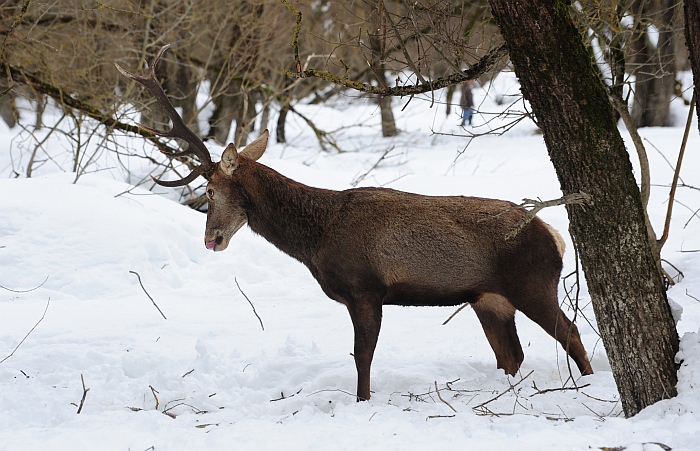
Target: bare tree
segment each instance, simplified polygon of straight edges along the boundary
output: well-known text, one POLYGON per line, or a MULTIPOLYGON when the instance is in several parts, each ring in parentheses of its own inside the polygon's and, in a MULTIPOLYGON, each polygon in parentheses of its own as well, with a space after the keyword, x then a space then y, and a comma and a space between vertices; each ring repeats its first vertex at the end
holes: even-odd
MULTIPOLYGON (((371 50, 371 54, 369 65, 372 74, 379 85, 386 87, 389 83, 386 73, 387 69, 385 61, 387 56, 387 22, 391 20, 387 11, 383 0, 379 0, 375 2, 369 2, 368 7, 367 16, 371 27, 368 33, 369 46, 371 50)), ((382 136, 387 137, 396 136, 398 133, 391 105, 392 97, 380 96, 378 102, 380 109, 381 118, 382 136)))
POLYGON ((676 72, 679 61, 677 54, 683 49, 681 37, 683 33, 679 13, 680 0, 627 0, 621 1, 599 0, 582 0, 574 9, 576 22, 587 37, 587 42, 592 53, 601 52, 610 74, 603 74, 613 90, 612 95, 626 104, 628 96, 632 95, 631 122, 635 127, 671 125, 670 102, 678 91, 676 72))
POLYGON ((566 3, 560 0, 538 1, 534 0, 522 1, 517 6, 505 0, 490 0, 491 5, 507 45, 525 97, 531 102, 565 195, 583 191, 592 197, 593 203, 585 208, 567 206, 572 236, 582 262, 598 323, 626 414, 631 416, 658 400, 675 396, 676 373, 675 355, 678 349, 678 338, 663 284, 647 234, 644 211, 627 152, 616 126, 608 96, 585 50, 581 36, 572 21, 566 3))
MULTIPOLYGON (((88 2, 71 0, 45 2, 7 1, 0 8, 0 29, 5 30, 0 57, 2 73, 0 111, 11 126, 18 120, 20 125, 19 133, 28 133, 28 141, 36 138, 25 126, 34 119, 16 109, 17 98, 24 97, 32 102, 31 108, 40 113, 44 97, 52 97, 52 106, 65 110, 60 125, 75 120, 73 127, 87 125, 82 118, 87 117, 107 126, 98 132, 104 136, 115 130, 136 130, 120 119, 134 105, 141 115, 141 122, 154 128, 163 128, 168 120, 139 87, 117 76, 113 63, 118 62, 126 66, 136 61, 147 61, 162 44, 173 43, 173 50, 159 66, 159 77, 174 104, 181 109, 189 126, 196 130, 205 111, 214 127, 211 133, 224 141, 234 120, 236 125, 236 140, 243 142, 261 111, 270 111, 269 104, 284 91, 287 80, 280 68, 283 64, 280 49, 288 45, 288 39, 276 31, 289 16, 284 6, 273 0, 258 2, 239 2, 192 0, 179 1, 157 0, 136 3, 119 0, 88 2), (114 103, 114 90, 123 93, 123 103, 114 103), (268 106, 260 106, 263 91, 268 106)), ((287 98, 310 93, 305 89, 285 92, 287 98)), ((151 137, 160 149, 168 148, 169 144, 151 137)), ((71 161, 93 162, 89 158, 77 160, 71 156, 71 161)), ((35 153, 25 161, 37 161, 35 153)), ((38 140, 34 149, 43 149, 38 140)), ((191 160, 184 160, 189 165, 196 164, 191 160)), ((162 161, 149 155, 142 156, 162 161)))
POLYGON ((365 0, 354 3, 323 2, 333 20, 330 24, 318 24, 307 22, 305 11, 297 10, 297 5, 286 4, 297 14, 298 22, 297 32, 301 36, 292 47, 296 49, 296 71, 289 71, 295 76, 305 78, 318 78, 377 97, 382 117, 382 131, 385 137, 396 133, 390 105, 390 96, 418 94, 416 90, 402 89, 411 86, 421 86, 424 93, 454 84, 455 79, 445 84, 445 77, 453 76, 461 81, 467 79, 458 74, 469 70, 487 54, 495 27, 490 23, 487 9, 484 2, 442 0, 438 1, 390 2, 383 0, 365 0), (328 56, 322 65, 314 65, 302 71, 301 66, 305 56, 319 49, 320 39, 310 39, 300 32, 301 26, 299 11, 305 15, 303 30, 310 30, 308 34, 325 39, 324 50, 328 56))
POLYGON ((660 0, 652 2, 644 0, 634 0, 630 6, 630 11, 634 18, 634 32, 631 44, 630 66, 636 76, 632 117, 637 127, 654 126, 670 126, 670 102, 675 90, 675 52, 677 28, 675 17, 676 8, 678 4, 678 0, 660 0))

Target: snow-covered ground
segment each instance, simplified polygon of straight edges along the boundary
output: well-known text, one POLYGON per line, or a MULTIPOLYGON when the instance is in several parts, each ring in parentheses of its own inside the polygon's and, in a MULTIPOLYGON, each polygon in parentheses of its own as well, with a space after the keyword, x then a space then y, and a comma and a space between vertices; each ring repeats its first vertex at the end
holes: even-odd
MULTIPOLYGON (((305 267, 243 228, 223 254, 206 251, 203 241, 205 216, 177 203, 178 190, 155 189, 157 196, 134 184, 154 169, 146 159, 110 153, 86 132, 82 176, 69 172, 73 149, 65 136, 51 134, 36 155, 37 165, 30 179, 23 177, 33 145, 28 133, 0 127, 0 286, 0 332, 0 434, 0 450, 47 449, 156 450, 167 449, 392 449, 567 450, 625 446, 628 450, 700 449, 700 219, 695 213, 700 207, 700 139, 693 123, 670 236, 663 253, 669 272, 686 276, 668 294, 684 310, 678 325, 681 343, 678 397, 649 407, 634 418, 625 420, 583 280, 577 321, 597 374, 582 378, 573 370, 578 390, 573 389, 564 355, 554 340, 521 314, 516 319, 526 358, 517 378, 496 370, 494 357, 474 314, 467 308, 443 326, 455 308, 387 308, 372 369, 372 401, 356 403, 352 324, 344 307, 326 298, 305 267)), ((298 117, 290 117, 287 146, 271 143, 261 162, 305 184, 336 189, 374 185, 428 194, 474 195, 520 201, 524 198, 552 199, 562 195, 542 139, 531 122, 523 121, 505 135, 465 139, 455 114, 446 117, 439 92, 431 108, 431 99, 395 100, 399 137, 380 138, 378 109, 366 99, 339 99, 335 105, 298 107, 323 130, 335 131, 342 153, 320 151, 314 136, 298 117)), ((688 109, 676 100, 673 106, 676 127, 641 129, 649 152, 652 174, 651 220, 661 233, 670 183, 688 109)), ((474 90, 481 114, 475 117, 477 134, 505 123, 487 114, 501 110, 494 100, 500 92, 518 92, 510 77, 504 77, 495 89, 474 90)), ((568 245, 563 276, 576 270, 563 207, 546 209, 540 216, 564 234, 568 245)), ((131 153, 150 153, 139 138, 116 137, 131 153)), ((559 288, 562 301, 576 279, 570 275, 559 288)), ((37 140, 47 136, 48 128, 35 132, 37 140)))

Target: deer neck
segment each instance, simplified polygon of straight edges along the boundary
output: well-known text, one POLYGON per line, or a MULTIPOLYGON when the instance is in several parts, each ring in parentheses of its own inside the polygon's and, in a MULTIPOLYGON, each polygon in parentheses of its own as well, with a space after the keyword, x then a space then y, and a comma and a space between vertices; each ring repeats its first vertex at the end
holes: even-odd
POLYGON ((242 184, 246 197, 246 210, 249 227, 285 253, 308 265, 319 246, 320 241, 333 214, 335 191, 310 187, 285 177, 272 169, 258 163, 247 161, 239 169, 245 171, 242 178, 242 184))

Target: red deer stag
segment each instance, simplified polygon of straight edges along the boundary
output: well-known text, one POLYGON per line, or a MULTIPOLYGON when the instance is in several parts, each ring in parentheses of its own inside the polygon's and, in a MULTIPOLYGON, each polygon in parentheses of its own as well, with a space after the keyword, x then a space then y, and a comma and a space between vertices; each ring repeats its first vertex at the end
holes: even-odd
POLYGON ((328 296, 347 306, 354 329, 354 357, 358 376, 357 400, 370 399, 370 368, 379 335, 383 305, 422 306, 454 306, 468 302, 472 305, 496 357, 498 367, 515 376, 524 357, 514 321, 516 308, 538 324, 567 350, 584 376, 593 372, 578 331, 558 305, 557 287, 562 267, 563 242, 558 232, 536 217, 511 239, 504 238, 528 212, 507 201, 461 196, 425 196, 383 188, 363 188, 335 191, 310 187, 290 179, 257 162, 266 150, 268 131, 239 153, 232 143, 227 146, 219 163, 213 163, 206 147, 187 127, 169 102, 154 73, 154 67, 168 46, 164 46, 142 77, 118 68, 126 76, 142 84, 155 96, 171 118, 174 126, 168 132, 148 131, 163 136, 181 138, 189 143, 188 151, 199 158, 201 165, 181 181, 155 181, 166 187, 186 185, 202 173, 210 176, 206 191, 209 203, 204 241, 207 249, 223 252, 232 236, 245 224, 287 254, 305 264, 328 296))

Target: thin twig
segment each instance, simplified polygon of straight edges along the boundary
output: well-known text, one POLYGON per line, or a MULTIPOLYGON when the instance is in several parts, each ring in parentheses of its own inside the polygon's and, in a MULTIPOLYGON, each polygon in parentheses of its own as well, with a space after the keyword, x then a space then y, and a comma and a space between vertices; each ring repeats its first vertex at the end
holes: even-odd
POLYGON ((49 297, 47 304, 43 313, 41 317, 33 327, 29 331, 14 349, 11 353, 1 360, 0 361, 0 365, 14 355, 17 350, 29 336, 34 330, 43 320, 49 307, 50 301, 49 297))
POLYGON ((693 96, 690 103, 689 114, 677 162, 669 195, 669 199, 666 218, 665 219, 664 229, 661 238, 657 241, 659 252, 668 238, 675 194, 679 179, 681 166, 685 151, 693 116, 693 110, 697 100, 697 90, 694 90, 693 96))
POLYGON ((471 304, 468 302, 466 303, 465 303, 461 306, 445 320, 442 324, 443 325, 445 325, 462 310, 471 304))
POLYGON ((551 392, 560 391, 565 391, 574 390, 578 391, 580 389, 590 386, 590 384, 581 385, 577 386, 569 387, 563 387, 543 389, 542 390, 537 387, 535 382, 533 380, 533 388, 535 391, 532 396, 551 392))
POLYGON ((186 398, 178 398, 167 402, 162 413, 172 418, 172 419, 176 419, 176 415, 168 411, 183 404, 184 399, 186 398), (170 404, 174 404, 172 405, 170 407, 170 404))
POLYGON ((474 410, 485 407, 485 405, 490 403, 496 400, 505 394, 511 391, 514 391, 515 388, 532 374, 535 372, 532 369, 529 373, 516 383, 511 385, 508 389, 500 393, 496 396, 472 408, 474 410))
POLYGON ((342 153, 343 151, 339 146, 336 141, 332 134, 323 130, 318 128, 313 121, 301 113, 297 110, 291 105, 288 106, 289 111, 299 116, 311 128, 315 135, 317 139, 322 150, 327 152, 328 150, 325 144, 328 144, 335 148, 337 152, 342 153))
POLYGON ((81 380, 83 389, 83 393, 81 401, 78 407, 77 414, 80 414, 84 405, 85 400, 87 395, 87 393, 90 389, 91 388, 86 388, 83 374, 81 374, 81 380))
MULTIPOLYGON (((670 451, 673 449, 667 445, 664 444, 659 442, 645 442, 641 444, 643 448, 645 448, 644 444, 645 445, 651 444, 656 445, 665 451, 670 451)), ((613 447, 609 447, 605 446, 607 447, 599 447, 600 450, 607 451, 623 451, 627 450, 627 447, 623 446, 613 447)))
POLYGON ((304 388, 300 389, 297 392, 287 396, 286 397, 282 391, 280 394, 281 396, 278 398, 270 400, 270 402, 274 402, 284 400, 296 396, 294 395, 298 395, 303 389, 304 388))
POLYGON ((190 408, 196 414, 204 414, 208 413, 208 411, 200 409, 190 404, 183 402, 184 398, 180 399, 174 400, 167 404, 174 403, 172 406, 164 408, 164 410, 162 413, 167 415, 174 419, 176 418, 176 415, 168 411, 180 406, 185 406, 190 408))
POLYGON ((382 155, 367 171, 359 176, 353 181, 351 182, 351 186, 355 187, 367 177, 373 170, 377 168, 382 161, 385 160, 389 153, 395 149, 395 146, 392 146, 384 150, 382 155))
POLYGON ((651 444, 656 445, 663 449, 665 451, 671 451, 672 449, 671 447, 662 443, 658 442, 645 442, 641 445, 645 446, 643 445, 651 444))
POLYGON ((157 394, 159 393, 153 386, 149 385, 149 387, 151 390, 155 400, 155 409, 157 410, 159 406, 159 400, 157 394))
POLYGON ((450 407, 450 409, 456 413, 458 411, 445 400, 442 397, 440 392, 438 388, 437 381, 434 381, 434 384, 437 395, 440 400, 441 401, 449 407, 450 407))
POLYGON ((234 280, 238 288, 242 295, 243 295, 250 305, 255 315, 258 319, 260 323, 262 329, 264 332, 264 326, 262 320, 259 315, 258 315, 254 305, 253 304, 248 297, 243 291, 238 283, 236 278, 234 276, 234 280))
POLYGON ((579 392, 585 396, 596 401, 598 401, 604 403, 611 403, 616 405, 614 407, 621 402, 619 399, 614 399, 610 400, 597 397, 590 395, 583 391, 579 392))
POLYGON ((699 300, 698 298, 694 296, 689 294, 687 289, 686 288, 686 292, 685 294, 689 297, 699 302, 700 302, 700 298, 699 300))
POLYGON ((20 12, 12 24, 9 28, 9 30, 5 31, 5 36, 2 43, 0 47, 0 60, 4 61, 6 60, 5 53, 5 49, 8 41, 11 35, 15 29, 22 21, 26 13, 31 2, 30 0, 25 0, 25 1, 20 10, 20 12))
MULTIPOLYGON (((676 277, 679 279, 678 281, 682 280, 685 276, 683 272, 677 267, 669 261, 665 259, 661 259, 661 262, 663 262, 667 264, 673 268, 678 273, 676 277)), ((664 272, 666 272, 668 278, 674 279, 667 273, 664 269, 664 272)))
POLYGON ((139 283, 145 294, 146 294, 153 304, 157 309, 159 311, 163 318, 167 320, 166 316, 164 314, 155 302, 154 300, 146 290, 141 280, 140 276, 137 272, 133 271, 129 271, 129 273, 135 274, 137 276, 139 283))
POLYGON ((533 219, 539 211, 545 208, 553 206, 568 205, 576 204, 577 205, 588 205, 592 204, 592 197, 586 193, 580 192, 562 196, 561 198, 544 201, 528 199, 523 199, 523 203, 520 204, 519 207, 532 207, 518 222, 511 231, 506 234, 505 238, 507 240, 512 238, 519 234, 522 229, 533 219))
POLYGON ((340 389, 322 389, 308 394, 307 397, 309 397, 319 393, 326 392, 340 392, 349 395, 356 398, 356 394, 340 389))
POLYGON ((39 288, 43 286, 47 281, 49 277, 48 275, 45 280, 42 283, 35 287, 30 289, 25 290, 21 290, 11 289, 6 287, 0 284, 0 288, 4 289, 11 292, 18 293, 26 293, 37 290, 39 288))

